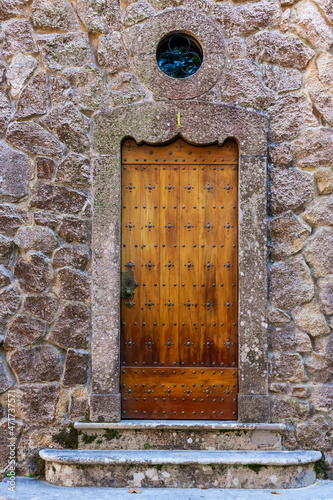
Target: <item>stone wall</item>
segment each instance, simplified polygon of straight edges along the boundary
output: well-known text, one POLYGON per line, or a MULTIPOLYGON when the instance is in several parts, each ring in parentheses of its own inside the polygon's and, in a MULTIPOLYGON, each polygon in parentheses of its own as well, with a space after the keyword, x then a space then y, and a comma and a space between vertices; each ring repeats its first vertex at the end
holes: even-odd
POLYGON ((328 469, 333 470, 333 333, 333 182, 333 8, 331 0, 259 0, 255 1, 159 0, 130 2, 107 0, 0 0, 1 38, 0 85, 0 316, 1 320, 0 379, 1 406, 0 467, 4 468, 7 461, 7 390, 17 388, 16 427, 19 469, 22 474, 39 474, 38 448, 60 446, 70 421, 90 418, 87 400, 89 377, 90 314, 91 120, 94 112, 131 103, 158 100, 144 85, 135 71, 132 43, 147 20, 163 9, 181 6, 206 14, 223 33, 228 51, 227 67, 217 85, 199 98, 264 111, 270 119, 269 173, 270 293, 270 362, 272 421, 289 423, 284 445, 289 449, 310 448, 324 450, 328 469))

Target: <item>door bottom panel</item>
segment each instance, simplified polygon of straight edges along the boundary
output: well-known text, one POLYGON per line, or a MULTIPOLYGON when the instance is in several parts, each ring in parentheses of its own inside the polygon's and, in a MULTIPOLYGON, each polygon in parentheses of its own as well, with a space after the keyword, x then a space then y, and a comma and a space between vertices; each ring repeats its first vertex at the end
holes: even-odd
POLYGON ((220 369, 214 368, 170 368, 122 367, 121 372, 122 402, 122 419, 202 419, 235 420, 237 416, 237 369, 229 368, 220 369))

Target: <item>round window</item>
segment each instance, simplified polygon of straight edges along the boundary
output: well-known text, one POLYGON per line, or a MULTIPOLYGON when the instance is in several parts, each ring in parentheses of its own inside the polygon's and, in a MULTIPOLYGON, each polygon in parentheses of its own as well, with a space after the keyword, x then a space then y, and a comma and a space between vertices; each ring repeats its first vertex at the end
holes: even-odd
POLYGON ((174 78, 186 78, 196 73, 202 64, 203 56, 203 51, 201 46, 197 40, 190 35, 182 33, 173 33, 175 34, 170 34, 163 38, 158 45, 156 53, 156 57, 159 68, 167 75, 174 78))

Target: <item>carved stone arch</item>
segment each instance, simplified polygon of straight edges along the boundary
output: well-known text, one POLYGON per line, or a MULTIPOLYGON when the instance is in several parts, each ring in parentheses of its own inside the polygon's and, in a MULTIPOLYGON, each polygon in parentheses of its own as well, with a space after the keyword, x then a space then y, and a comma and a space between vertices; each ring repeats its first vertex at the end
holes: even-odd
POLYGON ((124 138, 131 137, 138 143, 145 142, 156 145, 168 142, 180 136, 191 144, 206 145, 215 143, 222 144, 228 138, 234 138, 239 144, 239 251, 238 259, 239 273, 239 383, 238 413, 240 422, 258 422, 269 421, 268 378, 267 361, 268 356, 267 333, 267 243, 266 234, 267 206, 266 168, 267 162, 267 120, 264 115, 238 107, 204 102, 175 101, 137 104, 95 114, 93 121, 93 140, 94 162, 93 182, 92 301, 92 361, 91 374, 90 417, 92 421, 120 421, 119 360, 120 340, 120 269, 121 185, 121 146, 124 138))

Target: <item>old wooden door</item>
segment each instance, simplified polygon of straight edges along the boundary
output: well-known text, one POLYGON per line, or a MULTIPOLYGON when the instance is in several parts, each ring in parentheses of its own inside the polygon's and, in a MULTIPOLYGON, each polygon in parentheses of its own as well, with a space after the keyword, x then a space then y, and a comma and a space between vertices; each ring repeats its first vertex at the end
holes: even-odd
POLYGON ((123 273, 121 319, 121 372, 122 418, 153 419, 237 419, 237 302, 238 146, 234 141, 228 141, 222 146, 197 147, 179 139, 167 146, 138 145, 130 139, 123 142, 122 157, 122 267, 123 273))

